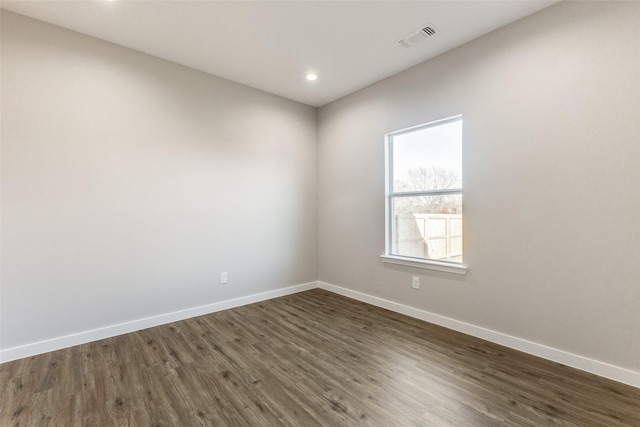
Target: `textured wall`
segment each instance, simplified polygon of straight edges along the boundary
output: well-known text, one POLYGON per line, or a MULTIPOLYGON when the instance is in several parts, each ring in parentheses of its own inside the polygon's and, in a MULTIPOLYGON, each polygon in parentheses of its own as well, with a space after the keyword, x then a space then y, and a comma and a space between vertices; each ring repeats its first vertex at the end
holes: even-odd
POLYGON ((2 11, 2 281, 1 340, 2 349, 316 280, 316 109, 9 12, 2 11), (229 272, 229 285, 219 285, 220 271, 229 272))
POLYGON ((640 179, 640 2, 563 2, 319 109, 318 266, 320 280, 629 369, 640 370, 640 262, 640 220, 640 192, 636 189, 640 179), (383 264, 378 256, 384 252, 384 133, 458 114, 464 115, 463 155, 466 277, 383 264), (411 290, 411 275, 422 275, 420 291, 411 290))

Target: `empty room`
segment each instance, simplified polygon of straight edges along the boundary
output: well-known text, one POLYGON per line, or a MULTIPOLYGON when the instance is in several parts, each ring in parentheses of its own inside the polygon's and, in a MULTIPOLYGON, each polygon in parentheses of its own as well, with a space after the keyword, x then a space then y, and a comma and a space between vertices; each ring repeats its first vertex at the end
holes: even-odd
POLYGON ((640 114, 640 1, 154 1, 120 0, 38 1, 0 0, 0 426, 491 426, 640 427, 640 114))

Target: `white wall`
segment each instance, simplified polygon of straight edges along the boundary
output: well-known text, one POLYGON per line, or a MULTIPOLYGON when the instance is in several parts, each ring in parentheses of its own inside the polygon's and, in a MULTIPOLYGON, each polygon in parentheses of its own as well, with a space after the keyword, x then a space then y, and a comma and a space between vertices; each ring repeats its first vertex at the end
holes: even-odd
POLYGON ((0 350, 316 280, 322 281, 640 372, 640 244, 640 193, 635 188, 640 180, 640 30, 639 2, 564 2, 320 109, 318 120, 314 109, 110 44, 7 12, 2 10, 1 83, 2 194, 0 321, 0 350), (384 133, 460 113, 464 115, 465 261, 470 271, 465 277, 383 264, 379 257, 384 247, 384 133), (421 291, 411 290, 411 275, 421 275, 421 291), (230 284, 218 285, 220 271, 229 271, 230 284))
POLYGON ((79 34, 4 11, 2 15, 2 133, 2 224, 1 349, 6 349, 130 321, 316 280, 316 109, 79 34), (229 285, 219 285, 220 271, 229 272, 229 285))
POLYGON ((640 372, 640 190, 640 29, 640 2, 563 2, 320 109, 318 160, 318 270, 319 280, 624 368, 640 372), (384 252, 384 133, 457 114, 464 114, 464 167, 465 261, 470 271, 464 276, 383 264, 378 256, 384 252), (421 291, 411 290, 411 275, 421 275, 421 291))

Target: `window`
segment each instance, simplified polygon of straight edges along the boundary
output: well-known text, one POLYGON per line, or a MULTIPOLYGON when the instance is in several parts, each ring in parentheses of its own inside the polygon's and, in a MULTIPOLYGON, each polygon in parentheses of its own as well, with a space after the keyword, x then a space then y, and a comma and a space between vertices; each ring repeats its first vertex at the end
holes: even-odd
POLYGON ((466 269, 463 265, 462 166, 462 116, 456 116, 388 134, 386 155, 386 252, 382 259, 387 262, 460 273, 465 273, 466 269))

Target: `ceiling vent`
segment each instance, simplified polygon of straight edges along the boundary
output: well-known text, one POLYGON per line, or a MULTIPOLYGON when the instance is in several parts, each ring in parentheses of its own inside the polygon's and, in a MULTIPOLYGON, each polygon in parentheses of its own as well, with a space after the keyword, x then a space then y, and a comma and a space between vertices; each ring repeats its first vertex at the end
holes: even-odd
POLYGON ((433 26, 428 24, 417 30, 413 31, 406 35, 404 37, 397 41, 397 43, 404 47, 408 48, 413 46, 423 41, 428 38, 435 36, 439 31, 433 26))

